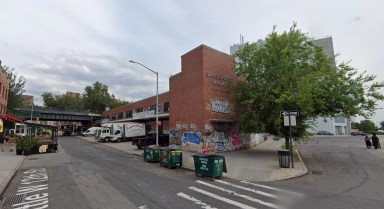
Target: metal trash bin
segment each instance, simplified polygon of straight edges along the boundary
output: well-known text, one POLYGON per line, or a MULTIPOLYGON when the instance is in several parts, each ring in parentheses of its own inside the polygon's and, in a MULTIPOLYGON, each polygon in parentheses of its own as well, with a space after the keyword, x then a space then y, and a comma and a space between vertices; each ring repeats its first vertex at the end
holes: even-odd
POLYGON ((182 151, 180 150, 175 149, 163 148, 164 149, 160 149, 160 165, 165 167, 174 168, 178 168, 182 167, 182 151))
POLYGON ((290 150, 278 150, 278 152, 279 166, 282 168, 290 168, 290 150))
POLYGON ((222 177, 222 173, 227 171, 225 160, 225 157, 220 155, 213 155, 197 154, 192 156, 194 159, 195 173, 197 177, 199 173, 200 174, 204 177, 208 177, 212 180, 217 177, 222 177))
POLYGON ((147 147, 145 147, 144 150, 144 161, 153 162, 159 162, 159 155, 160 151, 159 148, 147 147))

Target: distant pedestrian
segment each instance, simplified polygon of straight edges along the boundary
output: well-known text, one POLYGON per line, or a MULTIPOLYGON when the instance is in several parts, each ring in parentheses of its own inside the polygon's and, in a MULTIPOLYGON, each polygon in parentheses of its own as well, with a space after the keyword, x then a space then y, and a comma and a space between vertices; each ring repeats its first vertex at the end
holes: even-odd
POLYGON ((364 139, 367 147, 369 149, 371 149, 372 145, 371 140, 368 136, 367 134, 364 139))
POLYGON ((376 136, 375 132, 372 137, 372 144, 375 149, 376 149, 380 148, 381 150, 381 146, 379 140, 380 139, 376 136))

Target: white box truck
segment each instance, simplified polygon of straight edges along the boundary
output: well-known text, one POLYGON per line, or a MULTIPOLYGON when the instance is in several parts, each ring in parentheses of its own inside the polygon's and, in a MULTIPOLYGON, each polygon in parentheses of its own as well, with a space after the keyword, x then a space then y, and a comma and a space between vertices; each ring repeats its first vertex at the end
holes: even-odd
POLYGON ((125 123, 113 124, 112 127, 113 132, 111 141, 117 142, 126 141, 130 139, 130 138, 144 136, 146 135, 145 125, 144 123, 126 122, 125 123))

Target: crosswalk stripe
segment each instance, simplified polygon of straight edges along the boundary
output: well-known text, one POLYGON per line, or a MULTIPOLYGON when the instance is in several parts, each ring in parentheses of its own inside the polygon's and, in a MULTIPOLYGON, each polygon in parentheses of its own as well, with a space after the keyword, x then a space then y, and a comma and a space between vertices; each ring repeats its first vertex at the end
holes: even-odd
POLYGON ((200 205, 203 207, 201 208, 210 209, 218 209, 214 207, 212 207, 208 204, 205 203, 199 200, 184 193, 180 192, 178 193, 177 194, 177 195, 186 199, 194 202, 195 204, 200 205))
POLYGON ((232 194, 236 196, 241 197, 250 201, 251 201, 264 205, 277 209, 283 208, 281 207, 276 205, 268 202, 265 202, 259 199, 253 198, 249 196, 241 194, 235 192, 218 186, 205 182, 198 180, 196 182, 212 188, 213 188, 229 193, 227 194, 232 194))
POLYGON ((222 201, 238 207, 244 209, 256 209, 256 208, 240 203, 227 198, 223 197, 217 195, 206 191, 195 187, 189 187, 189 189, 193 190, 200 193, 204 194, 211 197, 222 201))
POLYGON ((249 188, 241 186, 227 182, 220 180, 215 180, 215 182, 217 182, 228 185, 234 187, 244 190, 252 192, 258 194, 273 198, 279 198, 278 196, 268 193, 262 191, 249 188))
POLYGON ((301 193, 300 193, 287 190, 277 188, 264 185, 253 183, 245 181, 239 181, 242 183, 248 184, 254 186, 263 188, 272 190, 286 193, 302 197, 303 196, 305 195, 301 193))

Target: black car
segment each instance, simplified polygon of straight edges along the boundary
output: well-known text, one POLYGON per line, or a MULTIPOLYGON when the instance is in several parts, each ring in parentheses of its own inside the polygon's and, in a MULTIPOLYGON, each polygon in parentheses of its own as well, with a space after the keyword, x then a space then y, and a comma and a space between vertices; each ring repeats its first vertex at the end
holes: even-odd
POLYGON ((355 132, 351 132, 351 135, 354 136, 366 136, 367 134, 367 133, 359 131, 355 132))
POLYGON ((317 132, 317 135, 334 135, 334 134, 328 131, 321 131, 317 132))
POLYGON ((63 136, 70 136, 71 134, 71 129, 64 129, 63 134, 63 136))

